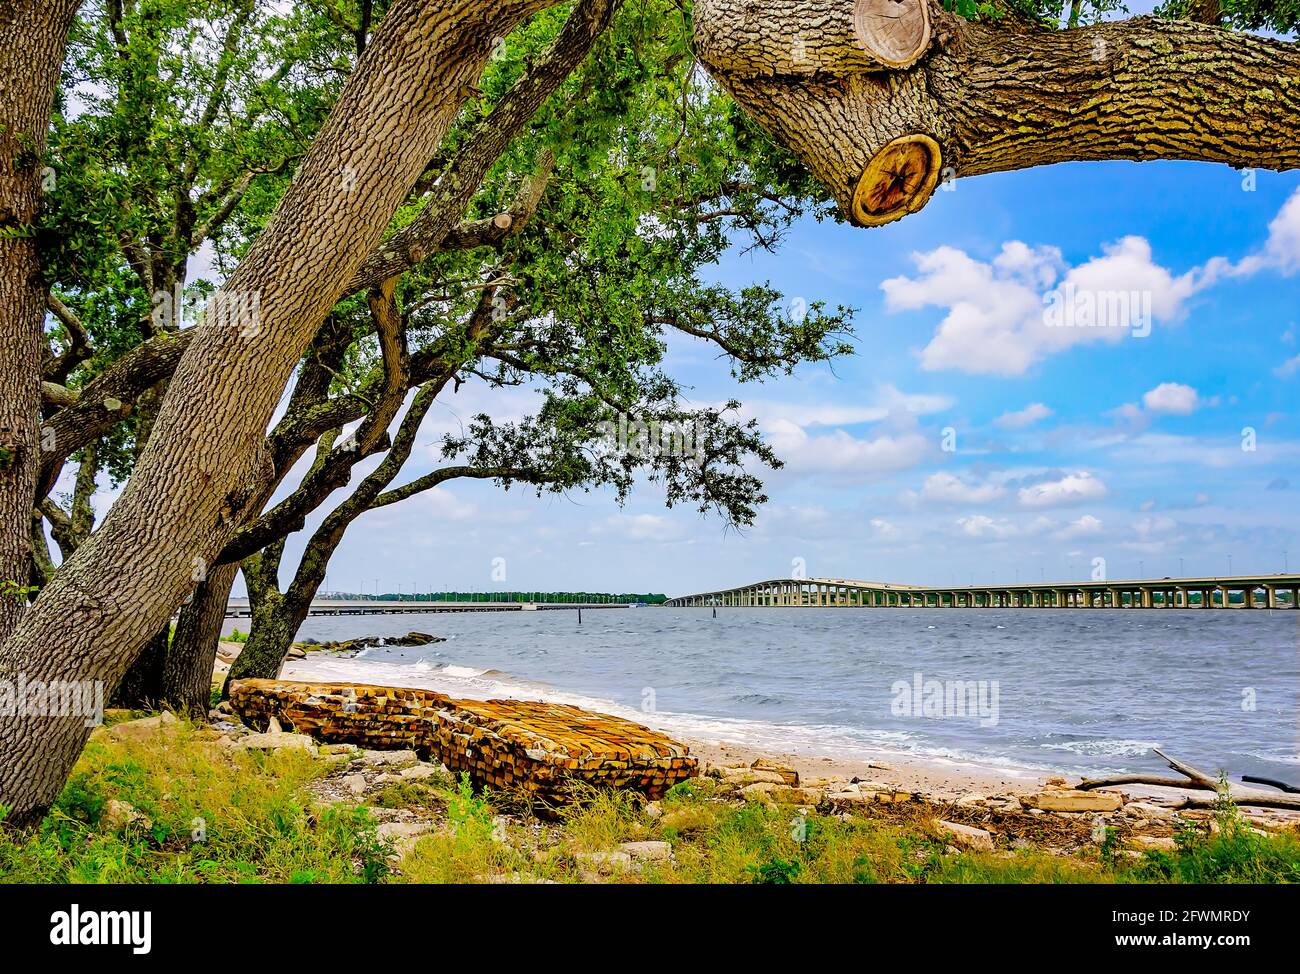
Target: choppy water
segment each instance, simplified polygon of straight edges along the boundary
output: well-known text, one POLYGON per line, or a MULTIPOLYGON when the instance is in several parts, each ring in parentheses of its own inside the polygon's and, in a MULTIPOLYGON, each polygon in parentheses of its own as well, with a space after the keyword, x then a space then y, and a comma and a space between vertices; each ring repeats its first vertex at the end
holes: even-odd
POLYGON ((448 642, 413 649, 372 648, 353 660, 316 654, 288 667, 284 676, 423 686, 471 698, 510 696, 554 699, 623 714, 682 735, 822 754, 871 755, 890 750, 1014 769, 1057 769, 1079 773, 1154 770, 1163 766, 1149 748, 1160 745, 1197 764, 1300 781, 1300 612, 946 610, 860 609, 718 609, 641 609, 587 610, 580 626, 574 611, 312 618, 298 635, 320 641, 421 630, 450 637, 448 642), (996 723, 972 716, 925 717, 900 713, 894 683, 912 683, 919 672, 923 681, 986 681, 984 703, 991 706, 993 680, 997 687, 996 723))

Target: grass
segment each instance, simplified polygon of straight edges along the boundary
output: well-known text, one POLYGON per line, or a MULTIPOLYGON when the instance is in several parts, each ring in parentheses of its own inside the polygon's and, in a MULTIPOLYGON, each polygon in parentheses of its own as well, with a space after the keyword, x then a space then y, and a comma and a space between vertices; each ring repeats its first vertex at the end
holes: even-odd
POLYGON ((164 738, 147 741, 116 741, 98 733, 88 745, 56 803, 34 834, 19 838, 0 830, 0 880, 37 883, 352 882, 379 880, 387 873, 386 850, 379 841, 369 812, 361 808, 314 808, 306 786, 328 768, 305 752, 225 754, 205 732, 180 724, 164 738), (124 823, 112 814, 114 801, 127 803, 148 819, 124 823))
POLYGON ((999 852, 954 852, 931 821, 905 822, 824 815, 798 808, 719 799, 709 778, 679 784, 657 806, 661 814, 652 818, 637 795, 592 792, 552 822, 498 811, 510 804, 440 777, 392 784, 360 806, 319 804, 311 785, 334 769, 332 763, 299 751, 262 754, 224 751, 210 731, 180 723, 165 736, 136 742, 97 732, 41 827, 23 836, 0 831, 0 880, 12 882, 273 883, 312 882, 474 882, 496 877, 563 882, 605 880, 650 883, 1203 883, 1300 881, 1300 840, 1295 833, 1264 836, 1251 829, 1229 803, 1216 810, 1213 829, 1185 827, 1173 850, 1127 855, 1113 837, 1076 855, 1034 849, 999 852), (379 839, 376 817, 410 808, 435 825, 394 868, 393 848, 379 839), (672 861, 643 863, 633 871, 599 866, 590 856, 613 850, 622 841, 666 840, 672 844, 672 861), (120 802, 129 803, 144 819, 125 822, 120 802))

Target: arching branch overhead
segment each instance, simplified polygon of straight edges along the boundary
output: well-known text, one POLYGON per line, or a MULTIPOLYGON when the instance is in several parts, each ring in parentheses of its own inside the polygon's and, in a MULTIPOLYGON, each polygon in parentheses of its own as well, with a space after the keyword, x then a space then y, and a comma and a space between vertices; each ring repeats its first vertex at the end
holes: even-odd
POLYGON ((1011 15, 969 22, 926 0, 788 0, 772 4, 745 0, 699 0, 694 8, 697 53, 714 76, 765 129, 800 158, 834 195, 849 220, 868 227, 894 221, 924 206, 940 180, 1070 161, 1182 159, 1277 170, 1300 168, 1300 45, 1199 24, 1144 17, 1066 30, 1037 26, 1011 15))

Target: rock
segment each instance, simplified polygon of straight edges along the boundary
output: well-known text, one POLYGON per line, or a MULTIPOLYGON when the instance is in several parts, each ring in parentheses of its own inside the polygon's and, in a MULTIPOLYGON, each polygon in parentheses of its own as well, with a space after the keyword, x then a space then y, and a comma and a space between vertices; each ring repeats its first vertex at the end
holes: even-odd
POLYGON ((739 789, 739 794, 746 799, 752 799, 759 800, 766 799, 773 790, 779 786, 775 783, 766 781, 746 785, 739 789))
POLYGON ((1022 804, 1030 808, 1045 811, 1068 812, 1115 811, 1122 807, 1124 799, 1120 793, 1116 792, 1051 789, 1034 794, 1021 796, 1020 800, 1022 804))
POLYGON ((324 744, 319 746, 319 754, 322 756, 330 756, 345 755, 350 756, 359 753, 360 749, 357 745, 349 743, 343 743, 339 744, 324 744))
POLYGON ((443 769, 430 763, 421 762, 399 771, 398 778, 407 781, 417 781, 439 776, 443 769))
POLYGON ((283 728, 277 717, 271 716, 268 721, 267 733, 283 733, 283 728))
POLYGON ((306 650, 300 646, 295 645, 290 647, 286 654, 286 659, 291 659, 298 660, 306 658, 306 650))
POLYGON ((841 790, 846 791, 876 792, 881 791, 890 790, 891 786, 879 781, 861 779, 855 778, 841 790))
POLYGON ((358 773, 354 773, 343 776, 340 780, 340 784, 351 793, 358 796, 363 795, 367 789, 367 784, 364 775, 358 773))
POLYGON ((1156 804, 1140 801, 1129 802, 1125 807, 1125 812, 1137 816, 1160 820, 1166 820, 1174 818, 1176 813, 1172 809, 1156 804))
POLYGON ((415 751, 406 749, 386 751, 365 749, 361 753, 362 760, 367 766, 378 767, 402 768, 417 764, 419 760, 415 751))
POLYGON ((659 819, 663 814, 661 806, 656 802, 649 802, 644 809, 644 813, 648 819, 659 819))
POLYGON ((1048 777, 1045 781, 1045 786, 1049 788, 1054 788, 1067 789, 1071 787, 1067 779, 1059 776, 1048 777))
POLYGON ((150 831, 153 826, 150 818, 128 803, 117 799, 109 799, 102 816, 102 821, 111 829, 118 830, 131 826, 136 826, 145 831, 150 831))
POLYGON ((752 770, 775 774, 781 777, 781 783, 794 787, 798 786, 800 782, 799 774, 796 769, 764 758, 758 758, 750 766, 752 770))
POLYGON ((381 840, 391 843, 394 849, 394 857, 401 858, 408 854, 414 847, 420 837, 432 831, 433 825, 427 822, 384 822, 377 827, 377 835, 381 840))
POLYGON ((618 849, 637 861, 669 861, 672 856, 672 848, 670 843, 665 841, 635 841, 619 843, 618 849))
POLYGON ((787 784, 786 778, 778 772, 767 770, 756 770, 749 768, 742 767, 740 768, 719 768, 723 780, 741 787, 758 783, 787 784))
POLYGON ((233 738, 237 738, 252 733, 248 728, 241 724, 222 719, 218 719, 210 724, 211 730, 224 737, 233 738))
POLYGON ((158 735, 173 732, 180 723, 171 712, 164 711, 153 716, 116 724, 108 730, 114 740, 148 740, 158 735))
POLYGON ((913 797, 912 793, 895 789, 885 786, 881 786, 880 790, 869 790, 859 785, 859 790, 853 791, 843 791, 829 794, 825 797, 834 806, 861 806, 879 803, 892 803, 908 801, 913 797))
POLYGON ((1031 849, 1034 847, 1032 842, 1022 837, 1017 837, 1012 840, 1011 845, 1012 849, 1020 850, 1031 849))
POLYGON ((940 820, 937 824, 942 831, 958 846, 969 849, 990 851, 994 849, 993 837, 991 833, 983 829, 967 825, 940 820))
POLYGON ((413 631, 404 636, 365 636, 343 641, 321 643, 313 647, 313 651, 321 651, 341 653, 358 652, 370 646, 401 647, 413 647, 446 641, 446 637, 413 631))
POLYGON ((600 851, 596 852, 578 852, 573 857, 580 867, 600 875, 607 875, 621 870, 625 871, 634 869, 634 862, 631 855, 624 851, 600 851))
POLYGON ((773 786, 768 796, 778 803, 805 805, 816 805, 820 801, 821 793, 817 791, 798 787, 784 786, 773 786))
POLYGON ((218 641, 218 647, 216 657, 217 661, 224 663, 228 667, 241 653, 245 644, 226 640, 218 641))
POLYGON ((531 874, 516 872, 511 873, 487 874, 475 876, 475 881, 486 884, 539 884, 554 885, 558 882, 531 874))
POLYGON ((244 750, 277 751, 287 749, 301 749, 312 753, 316 745, 313 739, 305 735, 280 732, 252 733, 236 741, 237 749, 244 750))
POLYGON ((1132 843, 1142 849, 1173 850, 1177 847, 1174 837, 1167 836, 1134 835, 1130 839, 1132 843))

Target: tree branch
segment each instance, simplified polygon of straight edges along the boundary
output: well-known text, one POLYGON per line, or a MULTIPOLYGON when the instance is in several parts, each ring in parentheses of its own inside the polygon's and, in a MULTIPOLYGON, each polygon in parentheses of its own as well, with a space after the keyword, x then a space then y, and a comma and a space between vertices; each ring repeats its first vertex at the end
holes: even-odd
MULTIPOLYGON (((1029 29, 1021 22, 965 21, 930 0, 901 0, 901 8, 926 8, 934 36, 916 34, 920 60, 906 69, 871 68, 805 45, 789 58, 768 25, 769 7, 745 18, 743 0, 701 0, 694 7, 698 54, 713 74, 766 130, 801 158, 834 195, 848 219, 862 226, 888 223, 924 207, 939 180, 1070 161, 1182 159, 1279 170, 1300 167, 1300 45, 1207 26, 1145 17, 1069 30, 1029 29)), ((884 0, 801 0, 798 7, 811 25, 884 0)))
POLYGON ((574 9, 553 44, 536 64, 508 91, 475 130, 446 167, 423 211, 410 223, 378 247, 366 258, 348 290, 352 294, 403 272, 443 247, 450 231, 462 217, 492 165, 543 104, 583 60, 610 21, 622 0, 583 0, 574 9))

